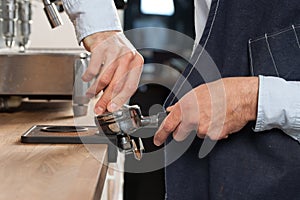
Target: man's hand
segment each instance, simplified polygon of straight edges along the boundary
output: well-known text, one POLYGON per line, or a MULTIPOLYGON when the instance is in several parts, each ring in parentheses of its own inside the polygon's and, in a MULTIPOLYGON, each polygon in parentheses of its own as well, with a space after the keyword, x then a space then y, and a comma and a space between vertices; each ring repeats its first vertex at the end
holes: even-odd
POLYGON ((258 77, 238 77, 236 78, 227 78, 207 84, 201 85, 189 92, 173 106, 166 109, 170 112, 156 133, 154 139, 154 143, 158 146, 162 144, 167 138, 169 134, 173 132, 173 136, 176 141, 183 141, 191 131, 196 130, 198 137, 202 138, 206 136, 210 137, 213 140, 217 140, 227 138, 229 134, 237 132, 241 129, 250 121, 256 119, 258 95, 258 77))
POLYGON ((133 94, 137 88, 142 71, 143 63, 143 58, 126 38, 123 33, 115 31, 110 31, 106 32, 99 32, 86 37, 83 41, 84 47, 91 52, 91 59, 88 68, 81 78, 87 82, 92 80, 93 78, 97 77, 93 85, 88 89, 87 94, 89 97, 93 97, 103 91, 102 95, 95 106, 95 113, 99 115, 107 110, 111 112, 118 110, 133 94))

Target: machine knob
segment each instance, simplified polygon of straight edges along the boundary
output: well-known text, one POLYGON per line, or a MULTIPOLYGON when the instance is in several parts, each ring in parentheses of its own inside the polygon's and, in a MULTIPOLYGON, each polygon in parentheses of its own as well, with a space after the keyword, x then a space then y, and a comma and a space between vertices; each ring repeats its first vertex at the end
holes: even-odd
POLYGON ((55 28, 63 24, 62 21, 61 17, 59 13, 55 4, 50 2, 50 0, 45 0, 43 1, 45 8, 44 6, 44 10, 46 14, 46 15, 51 26, 51 28, 55 28))

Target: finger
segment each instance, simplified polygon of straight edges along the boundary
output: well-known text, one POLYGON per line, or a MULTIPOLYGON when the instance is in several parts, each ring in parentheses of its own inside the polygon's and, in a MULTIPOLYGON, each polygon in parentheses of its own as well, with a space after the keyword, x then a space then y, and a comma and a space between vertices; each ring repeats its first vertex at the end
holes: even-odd
POLYGON ((166 140, 170 133, 174 131, 179 125, 182 119, 181 118, 181 111, 179 106, 176 106, 169 114, 163 122, 162 124, 156 133, 154 137, 154 144, 158 146, 160 146, 166 140))
POLYGON ((175 105, 171 106, 170 106, 166 108, 167 113, 168 112, 171 112, 173 110, 174 106, 175 105))
POLYGON ((184 122, 184 119, 180 124, 175 130, 173 133, 173 138, 177 141, 179 142, 185 140, 187 136, 188 136, 190 132, 194 130, 191 126, 188 126, 188 124, 184 122))
MULTIPOLYGON (((109 61, 104 65, 108 65, 103 68, 102 69, 96 83, 94 83, 90 91, 89 89, 87 93, 89 97, 93 94, 97 94, 111 83, 112 80, 115 75, 114 74, 116 70, 121 68, 121 69, 125 68, 125 69, 129 68, 129 63, 133 60, 134 56, 136 53, 127 49, 125 55, 124 53, 123 55, 121 51, 120 52, 110 53, 107 59, 109 61)), ((123 53, 126 51, 123 48, 123 53)))
POLYGON ((118 66, 118 62, 116 61, 109 66, 103 69, 96 80, 88 90, 87 89, 86 95, 90 97, 93 96, 97 95, 99 92, 109 85, 113 78, 116 70, 118 66))
POLYGON ((232 132, 229 131, 227 126, 221 125, 221 126, 216 124, 212 124, 213 128, 210 129, 207 134, 211 140, 216 140, 225 139, 229 136, 228 135, 232 133, 232 132))
POLYGON ((203 134, 197 133, 197 136, 202 139, 204 139, 206 136, 206 134, 203 134))
MULTIPOLYGON (((173 138, 177 141, 179 142, 185 140, 187 136, 188 136, 191 131, 196 130, 197 126, 198 123, 195 124, 193 117, 194 115, 190 112, 189 111, 187 115, 186 112, 182 112, 182 119, 180 125, 174 130, 173 134, 173 138)), ((174 109, 174 105, 173 107, 170 107, 170 109, 174 109)), ((180 107, 181 110, 184 108, 180 107)), ((181 104, 183 103, 182 101, 181 104)))
POLYGON ((121 83, 123 87, 121 88, 117 86, 114 92, 116 94, 112 99, 108 106, 108 110, 112 112, 118 109, 124 104, 128 101, 129 98, 133 95, 136 90, 138 86, 139 80, 139 78, 142 72, 142 66, 143 64, 139 58, 135 58, 130 64, 130 66, 131 70, 128 72, 128 76, 127 77, 126 82, 121 82, 121 83))
POLYGON ((105 61, 104 55, 105 50, 101 48, 97 48, 92 52, 90 61, 87 69, 83 75, 82 76, 82 80, 86 82, 88 82, 90 81, 99 74, 100 70, 102 66, 105 61))
MULTIPOLYGON (((107 109, 107 106, 111 101, 119 92, 121 89, 122 91, 123 86, 126 82, 127 85, 128 74, 127 69, 128 68, 120 67, 116 71, 113 79, 109 85, 105 90, 100 98, 97 102, 95 106, 95 110, 96 114, 103 114, 98 112, 101 111, 102 111, 107 109)), ((122 106, 125 102, 118 108, 111 110, 112 109, 108 109, 111 113, 112 112, 116 110, 122 106)))

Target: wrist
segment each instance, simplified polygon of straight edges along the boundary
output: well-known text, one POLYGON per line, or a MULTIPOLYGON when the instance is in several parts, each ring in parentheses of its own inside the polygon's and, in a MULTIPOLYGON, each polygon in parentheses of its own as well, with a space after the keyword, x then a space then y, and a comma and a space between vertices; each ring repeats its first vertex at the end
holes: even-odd
POLYGON ((259 85, 259 78, 257 77, 251 77, 246 79, 247 83, 246 83, 248 87, 247 88, 248 91, 246 95, 246 99, 248 99, 247 104, 248 104, 248 108, 246 112, 248 113, 248 121, 251 121, 256 120, 257 116, 258 99, 259 85))
POLYGON ((90 35, 86 37, 82 40, 84 46, 87 51, 92 51, 92 49, 100 43, 104 41, 108 38, 113 36, 119 32, 121 31, 105 31, 103 32, 97 32, 90 35))

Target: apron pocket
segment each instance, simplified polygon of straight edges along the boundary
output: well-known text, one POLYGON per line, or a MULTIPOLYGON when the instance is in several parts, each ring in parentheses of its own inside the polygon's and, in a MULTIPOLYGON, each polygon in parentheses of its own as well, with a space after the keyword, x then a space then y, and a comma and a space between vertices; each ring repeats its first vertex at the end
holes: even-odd
POLYGON ((299 44, 300 36, 300 25, 296 26, 292 26, 283 30, 279 31, 275 33, 267 34, 267 33, 263 36, 258 38, 249 40, 249 54, 251 65, 250 64, 252 76, 264 75, 267 76, 276 76, 290 81, 295 80, 300 80, 300 42, 299 44))

